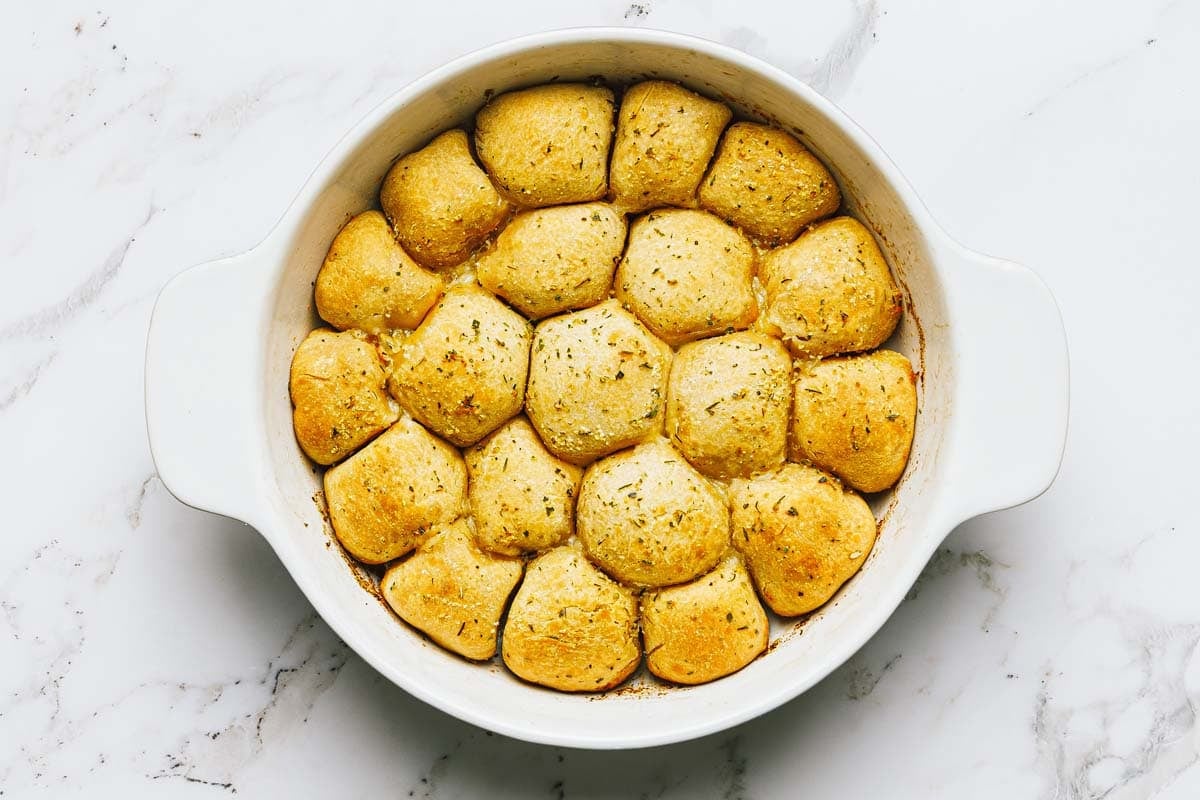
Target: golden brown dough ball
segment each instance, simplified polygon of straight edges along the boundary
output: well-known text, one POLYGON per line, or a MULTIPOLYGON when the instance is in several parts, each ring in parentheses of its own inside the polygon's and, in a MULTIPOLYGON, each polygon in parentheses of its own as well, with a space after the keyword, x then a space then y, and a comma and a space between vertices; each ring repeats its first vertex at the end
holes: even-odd
POLYGON ((441 134, 425 147, 401 158, 388 172, 382 185, 380 197, 383 210, 392 224, 399 242, 416 261, 425 266, 437 269, 448 268, 463 262, 470 254, 508 215, 509 206, 471 156, 466 132, 456 129, 441 134))
POLYGON ((387 386, 408 413, 457 446, 471 445, 519 412, 524 398, 531 334, 529 323, 483 289, 473 285, 452 287, 400 349, 387 386))
POLYGON ((621 308, 614 299, 593 307, 544 320, 536 327, 530 362, 526 412, 548 449, 557 456, 572 463, 582 464, 635 443, 661 430, 662 412, 671 355, 670 349, 621 308))
POLYGON ((658 336, 672 345, 719 333, 748 327, 757 316, 758 310, 752 282, 755 260, 754 250, 744 236, 718 218, 704 211, 681 209, 667 209, 652 212, 634 221, 631 227, 628 246, 616 272, 616 297, 658 336))
POLYGON ((528 317, 536 319, 568 310, 595 305, 607 297, 615 267, 624 247, 626 232, 625 217, 603 202, 541 209, 518 214, 500 234, 493 248, 479 258, 476 267, 478 280, 485 287, 506 300, 528 317))
POLYGON ((757 332, 740 332, 685 345, 677 353, 672 365, 666 411, 666 434, 698 471, 715 478, 743 477, 782 466, 786 457, 789 411, 791 403, 791 359, 780 341, 757 332))
POLYGON ((512 555, 539 550, 562 543, 573 534, 575 501, 582 473, 581 469, 557 458, 548 452, 525 417, 516 417, 464 454, 468 470, 468 491, 479 544, 489 551, 512 555))
POLYGON ((769 623, 766 613, 758 599, 745 567, 736 555, 730 555, 711 572, 689 583, 664 589, 646 591, 641 600, 641 617, 647 664, 652 673, 664 679, 680 684, 700 684, 734 673, 747 665, 766 649, 769 637, 769 623))
POLYGON ((385 378, 378 354, 370 343, 354 332, 337 333, 328 329, 318 329, 311 332, 299 346, 293 358, 290 371, 290 394, 294 406, 293 417, 295 435, 302 449, 316 463, 326 465, 339 461, 393 423, 400 413, 383 389, 385 378))
POLYGON ((502 638, 502 657, 510 670, 525 680, 563 691, 604 691, 622 682, 637 668, 641 655, 638 638, 637 603, 633 593, 610 579, 590 563, 576 547, 562 546, 544 553, 529 564, 525 578, 510 607, 502 638))
POLYGON ((740 227, 743 231, 773 244, 794 240, 803 226, 834 213, 842 201, 836 182, 824 165, 793 136, 777 128, 750 122, 738 122, 725 132, 713 163, 699 189, 700 205, 740 227))
POLYGON ((729 546, 729 513, 724 495, 690 466, 684 458, 664 440, 657 439, 596 462, 585 472, 578 501, 577 532, 586 552, 605 572, 624 583, 654 587, 686 582, 714 567, 729 546))
POLYGON ((607 190, 607 166, 613 131, 613 92, 606 87, 581 84, 550 84, 502 94, 490 101, 476 116, 475 142, 479 157, 502 194, 517 206, 534 207, 584 202, 602 198, 607 190))
POLYGON ((325 495, 331 524, 338 539, 353 557, 367 564, 385 563, 409 552, 431 528, 453 521, 466 510, 466 468, 458 451, 405 416, 352 457, 326 471, 324 479, 325 495))
POLYGON ((837 479, 809 466, 790 463, 778 471, 747 480, 736 479, 731 483, 732 535, 734 546, 743 554, 764 602, 781 616, 792 616, 811 611, 824 604, 862 566, 876 538, 876 522, 867 504, 858 494, 843 486, 837 479))
POLYGON ((733 115, 730 109, 723 104, 701 96, 673 83, 662 81, 648 81, 633 86, 626 91, 621 103, 610 171, 610 182, 616 205, 631 212, 662 206, 689 206, 694 204, 696 190, 706 170, 722 131, 733 115))
POLYGON ((473 541, 469 523, 465 518, 440 529, 420 544, 412 556, 390 568, 381 581, 381 592, 388 605, 406 622, 425 633, 438 644, 469 659, 486 660, 495 654, 499 622, 509 596, 522 576, 523 566, 521 560, 484 553, 473 541))
POLYGON ((443 278, 424 269, 409 257, 396 241, 383 214, 373 210, 359 214, 348 221, 333 241, 315 282, 315 298, 318 314, 337 329, 357 328, 374 333, 396 328, 411 329, 418 325, 443 291, 443 278))
POLYGON ((863 355, 825 360, 801 367, 796 384, 792 441, 796 458, 808 461, 839 476, 849 485, 862 492, 877 492, 891 487, 900 477, 906 465, 913 438, 917 404, 915 376, 908 358, 894 351, 880 350, 863 355))
POLYGON ((792 243, 767 253, 761 264, 761 276, 766 290, 767 306, 763 319, 766 330, 783 337, 797 355, 811 358, 871 349, 883 343, 897 326, 902 310, 902 297, 875 240, 862 224, 850 217, 838 217, 814 226, 792 243))

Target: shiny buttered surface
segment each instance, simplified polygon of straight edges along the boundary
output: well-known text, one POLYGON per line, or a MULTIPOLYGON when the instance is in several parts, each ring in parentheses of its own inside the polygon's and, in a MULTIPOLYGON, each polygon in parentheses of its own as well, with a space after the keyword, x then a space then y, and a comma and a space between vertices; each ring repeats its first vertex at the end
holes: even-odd
POLYGON ((910 361, 904 356, 891 350, 880 350, 867 354, 829 359, 801 365, 797 370, 792 435, 795 457, 833 472, 849 485, 862 492, 877 492, 894 485, 905 468, 913 439, 917 400, 916 379, 910 361))
POLYGON ((293 422, 297 440, 308 457, 319 464, 328 465, 341 460, 391 425, 398 417, 398 409, 384 391, 385 374, 376 348, 363 336, 355 332, 338 333, 327 329, 318 329, 309 334, 296 350, 290 369, 290 393, 293 403, 293 422))
POLYGON ((782 466, 786 458, 789 414, 792 392, 792 362, 785 347, 775 338, 756 332, 739 332, 692 343, 680 348, 673 361, 668 390, 666 421, 666 435, 696 469, 711 478, 745 477, 782 466))
POLYGON ((608 87, 580 84, 551 84, 503 94, 495 98, 482 108, 476 116, 475 142, 478 155, 498 190, 512 203, 527 207, 540 207, 598 200, 605 196, 608 186, 607 165, 613 134, 614 93, 608 87))
POLYGON ((768 645, 769 619, 756 594, 747 571, 738 556, 730 555, 714 570, 689 583, 644 593, 641 599, 642 626, 648 668, 657 676, 680 684, 695 684, 707 682, 739 670, 763 652, 768 645))
POLYGON ((902 297, 879 248, 869 231, 857 220, 844 216, 814 225, 790 244, 770 251, 763 258, 760 275, 766 294, 765 329, 782 338, 800 357, 813 358, 872 349, 882 344, 894 331, 902 312, 902 297))
POLYGON ((733 116, 731 110, 724 105, 666 81, 648 81, 629 87, 621 102, 609 176, 614 203, 631 213, 666 206, 694 206, 696 192, 723 130, 733 116))
POLYGON ((616 582, 592 565, 579 549, 565 545, 546 552, 529 563, 526 576, 509 610, 503 634, 503 659, 511 670, 525 680, 565 691, 600 691, 618 685, 635 670, 642 656, 639 646, 637 600, 632 591, 616 582))
POLYGON ((404 620, 424 632, 438 644, 469 659, 484 660, 495 655, 499 623, 510 595, 520 580, 524 566, 521 560, 485 552, 476 544, 469 519, 463 518, 440 529, 420 544, 412 556, 388 569, 380 583, 381 594, 393 610, 404 620))
POLYGON ((731 483, 732 531, 733 544, 744 556, 764 601, 780 616, 793 616, 816 609, 827 601, 857 571, 873 547, 877 524, 866 501, 832 476, 810 466, 790 462, 779 471, 747 479, 736 479, 731 483))
POLYGON ((453 522, 466 511, 466 468, 458 451, 410 418, 404 417, 354 455, 326 471, 324 479, 325 496, 331 524, 344 547, 355 558, 369 564, 385 563, 408 553, 433 527, 453 522))
POLYGON ((471 154, 466 133, 462 130, 452 130, 440 135, 422 149, 403 157, 393 166, 384 179, 380 194, 380 204, 393 228, 397 241, 418 262, 433 269, 445 269, 462 263, 482 241, 501 224, 510 212, 510 205, 500 194, 471 154))
POLYGON ((452 287, 416 331, 402 341, 387 386, 406 412, 437 434, 459 447, 473 444, 519 412, 524 401, 532 330, 528 321, 478 286, 461 285, 452 287))
POLYGON ((730 107, 672 82, 652 80, 621 88, 590 82, 529 87, 487 98, 471 126, 448 130, 396 161, 381 182, 379 206, 348 219, 333 240, 313 283, 316 312, 326 324, 296 344, 289 384, 297 443, 324 472, 324 497, 334 535, 352 558, 379 567, 379 594, 399 618, 448 651, 479 662, 496 656, 521 679, 565 692, 598 692, 620 685, 646 660, 648 674, 676 684, 704 683, 743 669, 768 649, 771 616, 796 617, 825 605, 866 561, 875 542, 877 523, 861 494, 891 489, 905 472, 918 413, 918 378, 906 356, 877 348, 891 336, 903 311, 902 294, 871 231, 847 213, 831 169, 791 133, 753 121, 734 121, 730 107))
POLYGON ((497 238, 494 246, 479 258, 475 266, 479 283, 531 319, 538 319, 565 311, 590 307, 608 297, 614 271, 625 247, 626 218, 606 203, 586 203, 534 210, 516 215, 497 238))
POLYGON ((840 205, 841 199, 837 184, 825 166, 795 138, 786 132, 757 123, 739 122, 730 126, 724 135, 715 158, 699 190, 699 205, 736 225, 749 234, 773 244, 792 241, 804 226, 834 213, 840 205))
POLYGON ((607 573, 627 584, 640 587, 657 587, 685 582, 710 569, 729 547, 729 514, 724 492, 697 472, 666 440, 655 439, 598 461, 587 469, 580 490, 577 522, 579 537, 587 554, 607 573))
POLYGON ((558 458, 548 451, 527 419, 519 417, 507 423, 484 441, 465 451, 471 509, 480 543, 491 552, 514 555, 540 551, 566 541, 575 531, 575 504, 583 469, 558 458))
POLYGON ((355 329, 378 334, 393 329, 415 329, 442 293, 445 284, 442 277, 423 268, 412 259, 397 242, 386 219, 380 212, 372 210, 359 214, 346 223, 331 245, 315 284, 314 293, 317 310, 322 319, 340 330, 355 329))
POLYGON ((548 448, 560 458, 581 465, 641 441, 660 430, 671 356, 670 348, 651 333, 613 299, 592 308, 554 317, 540 323, 535 332, 530 363, 527 408, 531 421, 548 448))
POLYGON ((630 230, 628 245, 616 272, 615 297, 635 314, 656 336, 673 345, 727 331, 745 329, 757 318, 758 310, 753 285, 755 254, 751 243, 729 224, 707 212, 683 209, 668 209, 651 212, 635 220, 630 230))

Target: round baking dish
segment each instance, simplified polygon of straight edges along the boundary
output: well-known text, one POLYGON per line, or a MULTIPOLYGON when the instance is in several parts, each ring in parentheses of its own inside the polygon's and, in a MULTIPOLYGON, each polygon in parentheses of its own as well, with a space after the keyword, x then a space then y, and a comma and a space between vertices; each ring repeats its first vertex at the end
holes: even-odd
POLYGON ((532 741, 587 748, 630 748, 676 742, 723 729, 763 713, 803 692, 850 657, 891 615, 945 535, 964 519, 1031 500, 1050 485, 1060 464, 1068 422, 1068 363, 1064 331, 1055 301, 1040 279, 1023 267, 967 251, 944 234, 879 147, 834 105, 786 73, 741 52, 699 39, 655 31, 599 28, 549 32, 505 42, 459 58, 399 91, 354 127, 322 162, 274 230, 251 252, 184 271, 162 290, 151 321, 146 364, 146 407, 151 446, 161 480, 184 503, 245 521, 262 533, 322 617, 362 657, 403 689, 451 714, 494 731, 532 741), (595 76, 620 84, 651 77, 672 79, 731 104, 739 115, 773 122, 795 133, 834 170, 850 211, 873 229, 905 293, 906 315, 888 346, 906 354, 920 370, 920 410, 910 464, 898 488, 874 500, 881 536, 862 570, 826 606, 801 622, 776 623, 769 652, 733 676, 697 687, 673 689, 649 682, 600 696, 562 694, 523 683, 499 666, 479 667, 444 651, 401 623, 368 590, 327 529, 319 506, 320 478, 294 441, 287 385, 291 353, 316 322, 311 286, 331 239, 349 216, 376 204, 380 180, 395 157, 419 147, 441 130, 467 122, 491 94, 527 85, 595 76))

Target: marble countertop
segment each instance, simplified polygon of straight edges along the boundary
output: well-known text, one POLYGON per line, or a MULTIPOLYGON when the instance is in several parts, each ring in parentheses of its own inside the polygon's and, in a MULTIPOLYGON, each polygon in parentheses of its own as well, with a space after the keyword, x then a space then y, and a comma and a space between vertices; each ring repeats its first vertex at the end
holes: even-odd
POLYGON ((1194 798, 1200 795, 1200 592, 1196 591, 1200 541, 1186 489, 1200 443, 1200 339, 1193 317, 1200 277, 1192 242, 1200 177, 1200 4, 1193 2, 781 2, 606 0, 583 5, 537 0, 468 8, 450 3, 143 3, 17 3, 0 29, 0 245, 11 287, 0 294, 0 440, 7 443, 4 547, 0 549, 0 796, 248 796, 645 798, 770 797, 1194 798), (762 718, 716 736, 647 752, 595 753, 534 746, 487 733, 444 715, 396 689, 349 651, 314 613, 261 538, 246 526, 181 506, 156 479, 143 425, 142 354, 153 299, 164 282, 186 266, 249 249, 272 227, 318 160, 358 117, 412 78, 474 47, 531 31, 584 24, 650 26, 697 34, 746 49, 801 77, 840 104, 881 142, 951 234, 971 247, 1032 265, 1058 295, 1072 347, 1072 421, 1060 479, 1039 501, 964 524, 948 538, 908 600, 861 652, 809 693, 762 718))

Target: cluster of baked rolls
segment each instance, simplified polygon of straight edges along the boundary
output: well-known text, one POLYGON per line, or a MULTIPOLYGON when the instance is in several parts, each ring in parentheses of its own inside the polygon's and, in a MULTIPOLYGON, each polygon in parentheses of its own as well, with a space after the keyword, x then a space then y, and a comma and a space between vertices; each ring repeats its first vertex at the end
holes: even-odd
POLYGON ((295 350, 290 385, 297 442, 324 473, 325 500, 334 533, 349 554, 366 565, 385 565, 379 592, 399 617, 448 650, 478 661, 495 656, 526 681, 566 691, 600 691, 619 685, 644 661, 653 675, 684 685, 710 681, 743 668, 768 647, 770 611, 787 618, 820 608, 859 569, 873 547, 877 523, 861 494, 893 487, 905 469, 918 403, 913 369, 904 355, 876 348, 889 338, 902 314, 901 294, 873 237, 859 221, 842 214, 839 187, 825 165, 788 131, 732 117, 731 108, 673 83, 650 80, 616 92, 603 84, 552 84, 501 94, 478 111, 473 130, 451 129, 395 162, 382 182, 379 207, 349 219, 333 241, 315 282, 316 309, 328 326, 313 331, 295 350))

